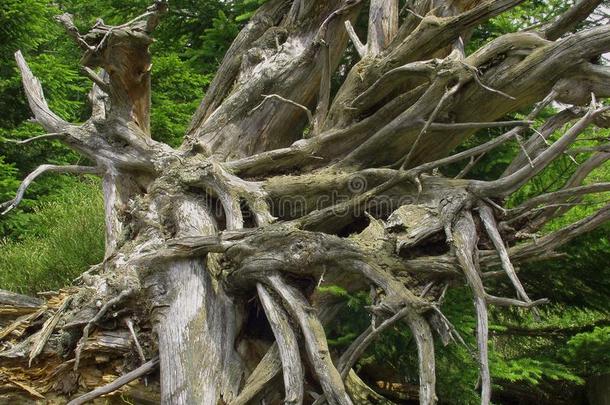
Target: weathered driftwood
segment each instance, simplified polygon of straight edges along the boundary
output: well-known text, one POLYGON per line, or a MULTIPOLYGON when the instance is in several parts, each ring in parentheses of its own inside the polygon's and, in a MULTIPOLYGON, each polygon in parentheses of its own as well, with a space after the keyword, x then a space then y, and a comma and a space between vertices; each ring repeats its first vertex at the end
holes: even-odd
POLYGON ((446 291, 456 279, 465 279, 472 291, 477 317, 477 335, 483 405, 490 403, 492 387, 487 354, 487 305, 514 305, 529 308, 546 301, 529 299, 513 265, 553 254, 562 244, 610 220, 610 206, 565 228, 524 243, 519 237, 533 233, 588 194, 609 191, 609 184, 582 185, 588 174, 610 158, 609 150, 597 147, 564 187, 507 209, 504 199, 560 157, 590 151, 571 147, 587 127, 610 122, 598 100, 610 94, 608 67, 592 61, 610 49, 610 25, 575 31, 601 1, 582 0, 542 29, 503 35, 467 56, 463 49, 474 27, 519 4, 522 0, 468 1, 415 0, 401 14, 397 0, 268 1, 254 15, 231 46, 192 121, 182 147, 175 149, 154 140, 150 130, 150 42, 168 4, 160 1, 126 24, 111 27, 100 21, 86 34, 80 34, 68 13, 57 18, 84 53, 84 72, 92 81, 92 118, 80 125, 68 123, 51 111, 38 81, 19 52, 15 55, 32 113, 49 133, 20 143, 59 140, 89 159, 93 167, 43 165, 25 180, 16 198, 1 207, 5 211, 17 206, 33 179, 44 172, 88 173, 102 176, 106 225, 105 261, 81 276, 71 290, 48 296, 46 302, 0 291, 1 389, 19 397, 76 398, 83 387, 93 391, 74 403, 119 389, 128 396, 150 398, 158 383, 163 404, 245 404, 251 401, 342 404, 391 403, 358 377, 352 368, 369 345, 390 326, 411 329, 419 352, 420 403, 436 403, 433 331, 446 343, 461 339, 439 308, 446 291), (316 288, 321 285, 339 285, 351 292, 371 290, 373 322, 344 353, 330 353, 324 330, 335 321, 338 303, 316 288), (468 172, 482 156, 505 142, 518 142, 520 151, 500 178, 490 181, 468 179, 468 172), (333 98, 329 84, 350 39, 361 59, 351 69, 333 98), (451 151, 478 129, 503 126, 508 131, 483 145, 452 155, 451 151), (540 130, 532 128, 535 117, 554 100, 574 105, 548 120, 540 130), (514 286, 517 298, 492 296, 495 278, 505 275, 514 286), (366 4, 370 9, 366 42, 360 39, 352 27, 366 4), (160 374, 147 377, 150 389, 126 383, 153 370, 158 353, 160 374), (463 161, 464 168, 457 178, 445 178, 438 169, 463 161), (505 121, 505 114, 533 106, 527 120, 505 121), (564 134, 551 144, 551 135, 568 126, 564 134))

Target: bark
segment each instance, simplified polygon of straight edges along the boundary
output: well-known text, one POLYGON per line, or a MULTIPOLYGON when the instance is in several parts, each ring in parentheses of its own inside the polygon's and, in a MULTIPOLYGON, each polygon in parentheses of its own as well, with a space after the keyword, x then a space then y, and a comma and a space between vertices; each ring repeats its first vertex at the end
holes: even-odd
POLYGON ((517 0, 444 2, 420 0, 410 3, 404 19, 399 18, 398 1, 335 1, 271 0, 261 7, 232 44, 179 149, 152 140, 150 132, 150 42, 168 4, 159 1, 129 23, 113 27, 100 23, 82 35, 67 13, 57 18, 84 53, 85 74, 92 80, 92 117, 82 125, 67 123, 49 109, 40 84, 19 52, 15 55, 34 118, 50 133, 21 143, 58 139, 93 162, 93 167, 42 166, 25 180, 15 199, 1 206, 6 212, 19 203, 30 183, 42 172, 90 173, 102 176, 106 222, 105 261, 82 275, 71 287, 40 301, 4 292, 0 293, 0 340, 4 341, 0 379, 5 399, 73 398, 76 403, 115 391, 138 400, 177 404, 317 403, 342 404, 391 403, 352 370, 371 343, 391 326, 410 328, 419 353, 419 403, 436 404, 434 333, 444 342, 461 339, 439 308, 447 288, 465 279, 472 291, 476 313, 482 404, 490 404, 492 384, 487 353, 488 305, 533 307, 547 301, 530 299, 513 265, 553 254, 562 244, 610 220, 609 207, 531 243, 519 238, 567 211, 544 205, 557 199, 565 202, 610 189, 608 183, 581 185, 590 172, 608 159, 608 151, 599 149, 560 190, 536 197, 511 210, 504 206, 507 197, 568 152, 587 126, 607 126, 607 109, 597 101, 608 95, 608 67, 591 62, 610 49, 609 25, 582 30, 561 39, 562 34, 574 31, 599 2, 582 0, 544 30, 506 34, 467 56, 463 49, 474 27, 522 2, 517 0), (322 284, 343 286, 348 292, 372 291, 371 324, 343 353, 329 350, 325 332, 335 321, 340 304, 317 288, 322 284), (501 177, 487 182, 468 178, 468 172, 485 153, 515 139, 522 148, 501 177), (350 39, 361 57, 333 97, 330 82, 350 39), (451 151, 479 129, 503 126, 508 131, 483 145, 451 155, 451 151), (540 131, 530 129, 534 119, 553 100, 575 105, 548 120, 540 131), (517 298, 493 296, 494 268, 501 268, 515 288, 517 298), (370 7, 366 45, 357 37, 352 24, 365 7, 370 7), (471 159, 457 179, 444 177, 437 169, 471 159), (526 121, 506 121, 505 114, 530 108, 526 121), (570 126, 553 144, 548 140, 566 124, 570 126))

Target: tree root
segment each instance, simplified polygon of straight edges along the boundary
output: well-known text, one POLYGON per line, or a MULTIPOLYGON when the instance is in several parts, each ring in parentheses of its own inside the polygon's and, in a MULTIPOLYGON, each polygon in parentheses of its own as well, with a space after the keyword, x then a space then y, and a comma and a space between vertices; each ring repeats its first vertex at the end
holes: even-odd
POLYGON ((487 346, 488 342, 488 316, 487 305, 485 297, 486 295, 483 284, 480 278, 477 263, 474 259, 477 241, 476 230, 471 214, 468 212, 461 214, 454 227, 454 243, 456 250, 456 254, 474 296, 474 303, 477 319, 477 335, 479 362, 481 382, 481 405, 489 405, 491 400, 491 378, 489 369, 488 350, 487 346))
POLYGON ((325 334, 322 326, 317 318, 314 310, 300 292, 287 284, 278 275, 271 275, 268 280, 270 285, 278 295, 282 297, 287 308, 296 319, 300 326, 305 342, 305 348, 313 369, 327 399, 331 404, 348 405, 352 405, 352 401, 345 390, 345 386, 339 373, 333 364, 327 344, 325 334))
MULTIPOLYGON (((568 205, 573 197, 608 190, 608 184, 577 188, 588 174, 607 158, 605 150, 584 164, 564 188, 507 211, 501 201, 566 153, 589 124, 602 122, 608 108, 597 105, 596 96, 608 95, 606 68, 588 61, 608 51, 608 26, 586 30, 554 43, 530 32, 502 36, 466 58, 463 51, 467 32, 483 21, 517 5, 524 0, 467 1, 467 5, 448 4, 429 14, 430 2, 413 2, 412 19, 398 28, 398 1, 370 0, 368 44, 360 42, 352 26, 363 1, 333 0, 310 6, 308 1, 267 2, 238 37, 190 128, 187 141, 178 151, 150 138, 150 36, 168 5, 162 0, 128 23, 111 27, 99 21, 87 35, 81 35, 67 13, 58 18, 84 52, 84 72, 92 82, 93 117, 82 125, 70 125, 49 109, 40 84, 18 52, 16 58, 32 113, 48 133, 19 143, 56 138, 93 161, 96 167, 43 165, 25 179, 14 200, 0 207, 9 211, 21 201, 29 184, 43 172, 105 174, 107 253, 96 274, 83 275, 81 288, 107 289, 102 307, 93 309, 87 292, 53 297, 62 302, 0 305, 0 313, 13 319, 0 332, 7 346, 0 356, 11 364, 6 381, 34 398, 51 391, 70 394, 90 378, 83 356, 94 354, 107 376, 144 362, 139 368, 71 402, 75 405, 108 393, 153 370, 159 360, 145 361, 146 354, 160 352, 162 401, 242 404, 277 397, 282 371, 286 404, 301 404, 307 392, 320 404, 352 405, 359 395, 387 403, 356 377, 353 368, 371 342, 402 319, 408 324, 418 348, 420 404, 436 404, 435 352, 431 324, 445 341, 465 342, 439 308, 449 284, 463 276, 472 291, 477 319, 477 343, 482 405, 491 403, 491 380, 488 355, 488 304, 533 308, 547 300, 530 300, 512 265, 552 252, 567 241, 610 220, 610 205, 593 215, 532 242, 518 243, 517 237, 565 210, 546 206, 535 216, 530 211, 558 196, 568 205), (317 299, 324 299, 321 283, 345 287, 349 293, 373 290, 373 322, 334 363, 322 324, 332 322, 333 307, 314 308, 317 299), (492 182, 463 179, 485 153, 514 138, 522 149, 503 176, 492 182), (92 332, 116 305, 136 294, 131 280, 143 284, 145 317, 136 335, 129 313, 117 313, 117 330, 92 332), (561 113, 544 126, 541 142, 537 135, 522 143, 521 137, 546 105, 572 97, 579 102, 594 93, 589 111, 561 113), (362 58, 331 101, 331 79, 349 35, 362 58), (517 127, 480 146, 444 158, 471 133, 480 128, 517 127), (482 282, 496 276, 481 270, 499 265, 514 287, 517 299, 491 296, 482 282), (249 301, 257 296, 274 337, 248 336, 249 301), (543 96, 525 121, 495 121, 543 96), (301 196, 307 206, 303 213, 283 214, 276 204, 301 196), (442 177, 437 168, 471 158, 456 180, 442 177), (554 143, 544 146, 556 128, 579 117, 578 121, 554 143), (275 30, 283 32, 285 47, 276 36, 270 49, 259 43, 275 30), (477 208, 485 235, 481 244, 473 213, 477 208), (364 179, 363 189, 351 189, 350 179, 358 175, 364 179), (250 49, 262 54, 261 62, 240 56, 250 49), (309 139, 299 139, 307 119, 313 130, 309 139), (222 212, 213 213, 206 199, 220 202, 222 212), (347 200, 333 201, 334 192, 347 190, 347 200), (480 111, 466 111, 466 106, 490 103, 480 111), (271 114, 269 99, 281 100, 271 114), (27 357, 31 368, 17 368, 27 357), (494 251, 478 251, 491 242, 494 251), (73 360, 62 360, 75 347, 73 360), (245 214, 253 213, 253 230, 245 214), (155 347, 153 333, 154 329, 161 343, 155 347), (440 249, 429 254, 430 242, 440 249), (82 337, 74 342, 82 324, 82 337)), ((549 39, 571 30, 598 1, 586 0, 574 6, 543 33, 549 39)), ((125 312, 136 312, 131 301, 125 312)))
POLYGON ((263 285, 257 283, 257 289, 259 297, 273 331, 282 361, 285 392, 284 404, 302 404, 304 393, 304 374, 298 348, 299 346, 296 336, 290 324, 287 316, 280 305, 269 293, 263 285))

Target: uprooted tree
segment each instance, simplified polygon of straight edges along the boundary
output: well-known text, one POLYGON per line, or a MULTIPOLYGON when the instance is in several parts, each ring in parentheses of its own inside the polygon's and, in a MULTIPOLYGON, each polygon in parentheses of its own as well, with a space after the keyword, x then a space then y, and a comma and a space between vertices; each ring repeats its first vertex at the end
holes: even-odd
POLYGON ((524 1, 413 0, 400 11, 398 0, 269 0, 255 13, 228 51, 178 150, 151 139, 149 122, 152 33, 167 9, 166 2, 156 2, 142 15, 122 25, 111 27, 100 20, 87 34, 81 34, 68 14, 56 17, 83 52, 83 71, 92 81, 92 117, 82 125, 67 123, 49 109, 41 87, 19 52, 15 54, 34 119, 49 133, 21 142, 60 140, 91 162, 91 166, 42 166, 25 179, 15 199, 1 206, 5 213, 17 205, 36 176, 49 172, 98 174, 102 179, 106 224, 106 259, 82 275, 73 286, 43 300, 4 293, 1 314, 14 317, 0 332, 5 344, 0 371, 4 391, 12 387, 14 397, 70 398, 77 404, 115 390, 159 368, 159 377, 148 376, 148 384, 130 385, 128 396, 160 388, 162 403, 184 404, 309 403, 349 404, 390 403, 359 378, 352 368, 374 339, 400 321, 413 332, 419 357, 420 404, 436 403, 434 338, 447 342, 462 340, 440 309, 446 289, 466 281, 472 293, 477 319, 478 358, 482 404, 490 403, 491 385, 487 353, 489 305, 533 308, 547 301, 527 296, 513 265, 555 255, 558 247, 610 219, 610 206, 555 232, 535 238, 536 232, 587 194, 610 191, 610 183, 582 185, 588 174, 610 157, 607 147, 600 147, 559 191, 543 194, 514 207, 505 207, 508 197, 568 151, 588 126, 607 127, 606 109, 598 100, 610 95, 610 69, 598 61, 610 48, 610 25, 577 30, 602 1, 581 0, 552 22, 524 32, 503 35, 467 56, 464 50, 474 27, 524 1), (342 302, 318 289, 321 283, 340 286, 351 292, 371 291, 371 325, 342 353, 329 353, 324 327, 332 323, 342 302), (467 174, 480 157, 506 142, 518 142, 520 152, 500 177, 492 181, 470 180, 467 174), (456 154, 450 153, 477 130, 494 127, 509 131, 488 142, 456 154), (360 58, 337 89, 331 91, 332 78, 350 41, 360 58), (531 128, 535 117, 553 101, 572 105, 549 119, 540 130, 531 128), (505 276, 514 285, 515 297, 493 295, 494 281, 505 276), (357 35, 352 23, 368 8, 368 37, 365 45, 357 35), (464 170, 455 178, 441 175, 444 166, 463 162, 464 170), (499 121, 509 113, 531 107, 524 121, 499 121), (118 375, 116 381, 104 381, 102 369, 118 375), (99 388, 77 399, 79 391, 91 386, 99 388), (262 322, 273 334, 258 333, 262 322), (553 143, 550 135, 567 128, 553 143))

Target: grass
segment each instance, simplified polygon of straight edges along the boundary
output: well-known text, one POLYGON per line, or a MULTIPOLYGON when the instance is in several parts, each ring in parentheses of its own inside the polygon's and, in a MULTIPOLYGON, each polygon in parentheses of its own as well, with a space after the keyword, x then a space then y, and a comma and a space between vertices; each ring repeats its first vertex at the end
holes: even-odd
POLYGON ((38 205, 28 221, 31 230, 19 241, 0 241, 0 288, 26 294, 33 294, 40 291, 55 290, 70 284, 72 280, 92 265, 98 263, 103 259, 104 245, 104 230, 103 203, 99 183, 94 181, 70 182, 51 199, 38 205))

